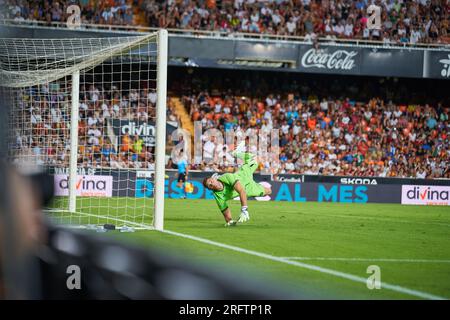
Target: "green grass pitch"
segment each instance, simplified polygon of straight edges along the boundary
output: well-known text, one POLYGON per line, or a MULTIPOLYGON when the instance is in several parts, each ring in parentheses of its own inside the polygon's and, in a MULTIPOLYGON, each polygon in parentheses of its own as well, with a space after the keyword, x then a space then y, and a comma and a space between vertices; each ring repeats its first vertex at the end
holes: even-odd
MULTIPOLYGON (((224 227, 224 221, 213 200, 196 200, 166 199, 165 212, 165 229, 171 231, 197 237, 251 251, 256 253, 312 266, 314 270, 267 258, 161 232, 142 230, 131 233, 109 232, 103 235, 141 245, 167 249, 175 254, 211 268, 240 273, 284 288, 298 297, 350 299, 419 299, 423 297, 407 293, 403 289, 444 298, 450 299, 450 208, 433 206, 408 206, 381 204, 298 203, 292 202, 249 202, 250 221, 235 227, 224 227), (366 271, 369 265, 379 266, 381 273, 381 289, 369 290, 364 282, 360 282, 323 272, 317 266, 335 272, 367 279, 370 275, 366 271), (384 287, 385 283, 402 288, 397 291, 384 287)), ((92 214, 96 214, 95 223, 106 222, 101 217, 112 212, 110 199, 78 199, 79 203, 90 204, 92 214)), ((116 201, 124 207, 119 210, 123 218, 136 207, 151 206, 152 199, 122 199, 116 201)), ((237 200, 231 204, 233 216, 237 220, 240 206, 237 200)), ((140 217, 135 222, 152 223, 150 216, 140 217)), ((80 218, 79 222, 86 222, 85 218, 80 218)))

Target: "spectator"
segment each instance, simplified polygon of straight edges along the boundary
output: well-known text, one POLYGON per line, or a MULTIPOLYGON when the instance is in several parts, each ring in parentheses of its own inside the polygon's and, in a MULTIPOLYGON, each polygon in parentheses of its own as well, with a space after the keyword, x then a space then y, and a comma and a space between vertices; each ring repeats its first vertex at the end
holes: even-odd
MULTIPOLYGON (((395 100, 391 101, 374 96, 367 100, 370 94, 375 95, 374 89, 367 85, 374 82, 361 80, 353 91, 342 79, 342 86, 332 81, 325 91, 312 80, 304 79, 302 84, 287 80, 293 91, 281 84, 280 78, 260 77, 252 95, 243 99, 240 90, 245 90, 245 79, 236 79, 232 82, 227 82, 224 76, 217 76, 216 82, 224 81, 226 90, 219 85, 210 87, 210 76, 206 81, 198 74, 195 85, 206 90, 183 97, 182 101, 190 111, 192 119, 202 120, 205 129, 236 130, 236 134, 255 136, 254 128, 269 134, 271 129, 279 129, 283 163, 282 168, 285 172, 319 174, 412 177, 450 177, 449 166, 450 157, 449 120, 448 102, 408 104, 410 97, 401 94, 400 86, 393 79, 377 83, 380 91, 395 90, 395 100), (274 85, 267 85, 268 78, 273 80, 274 85), (343 98, 352 91, 352 99, 343 98), (405 103, 399 104, 393 101, 405 99, 405 103), (336 95, 332 94, 336 85, 336 95)), ((79 158, 82 165, 88 167, 107 166, 125 168, 153 167, 153 149, 145 144, 140 136, 124 134, 116 144, 111 143, 114 131, 108 129, 110 121, 140 119, 143 113, 147 113, 149 118, 154 116, 151 91, 133 89, 129 91, 120 91, 113 86, 106 88, 98 85, 80 86, 79 158), (113 105, 118 106, 120 111, 116 112, 113 105), (142 103, 148 99, 150 104, 142 103)), ((66 99, 60 91, 62 86, 49 86, 41 85, 28 92, 24 89, 19 91, 23 104, 16 113, 14 123, 28 123, 31 129, 29 135, 24 132, 17 132, 14 146, 20 151, 35 155, 40 163, 67 166, 70 148, 66 99)), ((223 160, 224 147, 213 138, 205 140, 204 159, 214 160, 217 156, 223 160)), ((203 164, 196 169, 217 170, 227 170, 229 159, 223 165, 203 164)), ((435 95, 431 89, 423 88, 424 100, 432 102, 435 95)), ((169 98, 167 119, 176 116, 169 98)), ((179 82, 189 83, 180 76, 179 82)))
POLYGON ((437 123, 436 119, 433 117, 429 117, 427 120, 426 124, 428 128, 432 130, 433 129, 436 127, 437 123))
MULTIPOLYGON (((165 1, 147 0, 140 5, 136 2, 131 2, 129 6, 123 1, 112 1, 105 5, 94 5, 89 1, 80 2, 82 22, 97 24, 136 25, 137 21, 145 20, 149 27, 175 28, 230 32, 247 32, 278 35, 307 36, 310 42, 312 34, 331 39, 335 37, 342 38, 382 40, 388 39, 393 41, 415 43, 430 42, 437 43, 446 41, 449 31, 448 14, 447 5, 442 1, 436 1, 431 5, 423 1, 382 1, 382 28, 370 31, 367 27, 367 16, 363 15, 371 1, 359 1, 355 2, 348 0, 330 3, 326 2, 318 6, 317 2, 305 1, 247 1, 237 0, 231 5, 224 3, 220 6, 215 5, 213 1, 165 1), (138 15, 145 15, 147 19, 133 19, 133 11, 139 11, 138 15)), ((19 21, 26 19, 31 21, 60 22, 65 21, 65 10, 72 1, 64 0, 55 2, 39 1, 6 0, 7 17, 19 21)), ((386 40, 385 45, 391 42, 386 40)))
MULTIPOLYGON (((240 96, 231 97, 228 90, 227 99, 232 99, 235 106, 240 101, 247 101, 245 108, 237 109, 231 113, 228 123, 233 119, 248 133, 248 128, 257 128, 264 132, 268 132, 273 128, 278 128, 280 132, 282 171, 287 172, 310 174, 324 174, 416 177, 417 169, 410 164, 413 160, 426 156, 434 160, 425 165, 426 177, 441 177, 448 173, 444 168, 448 165, 450 153, 446 152, 441 158, 437 158, 437 154, 443 155, 449 142, 445 140, 433 143, 434 138, 443 132, 447 135, 448 128, 442 121, 448 120, 448 110, 439 104, 435 111, 430 105, 412 106, 397 105, 391 101, 386 102, 378 98, 357 102, 347 99, 319 99, 313 96, 302 99, 288 95, 284 97, 275 94, 263 95, 258 98, 242 100, 240 96), (255 110, 259 110, 260 121, 255 110)), ((212 120, 209 125, 216 128, 221 128, 220 121, 212 120)), ((351 92, 359 93, 358 89, 351 92)), ((220 166, 214 169, 221 170, 220 166)), ((369 94, 365 92, 362 96, 369 94)), ((267 168, 267 163, 263 165, 267 168)))

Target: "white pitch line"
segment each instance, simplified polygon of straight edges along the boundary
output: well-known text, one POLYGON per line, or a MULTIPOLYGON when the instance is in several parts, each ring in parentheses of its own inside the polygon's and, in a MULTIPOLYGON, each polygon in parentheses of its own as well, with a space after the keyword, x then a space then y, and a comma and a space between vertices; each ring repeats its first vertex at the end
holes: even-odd
MULTIPOLYGON (((450 224, 446 223, 433 221, 429 222, 418 221, 406 220, 402 220, 387 218, 382 218, 369 216, 349 215, 324 214, 314 214, 304 213, 304 212, 301 214, 314 215, 317 217, 336 217, 340 218, 359 219, 371 220, 380 221, 384 221, 396 223, 418 224, 429 225, 435 225, 447 227, 450 227, 450 224)), ((292 213, 292 210, 287 212, 292 213)))
POLYGON ((385 262, 418 263, 450 263, 450 260, 423 259, 401 259, 379 258, 352 258, 330 257, 281 257, 282 259, 293 260, 305 260, 328 261, 343 261, 345 262, 350 261, 373 262, 385 262))
POLYGON ((149 230, 153 230, 154 228, 150 226, 142 224, 143 223, 128 221, 130 220, 125 220, 118 218, 111 217, 105 218, 105 216, 88 213, 79 212, 75 212, 73 213, 78 214, 84 216, 100 218, 109 220, 113 220, 119 222, 120 222, 134 226, 135 228, 138 227, 142 229, 149 230))
MULTIPOLYGON (((160 232, 193 240, 242 253, 244 253, 262 258, 287 264, 311 270, 361 283, 366 285, 367 279, 363 277, 357 276, 334 270, 317 266, 296 261, 292 261, 282 257, 278 257, 263 253, 225 244, 194 236, 167 230, 164 230, 160 232)), ((383 288, 413 296, 425 299, 438 300, 446 300, 446 298, 427 293, 383 282, 381 287, 383 288)))

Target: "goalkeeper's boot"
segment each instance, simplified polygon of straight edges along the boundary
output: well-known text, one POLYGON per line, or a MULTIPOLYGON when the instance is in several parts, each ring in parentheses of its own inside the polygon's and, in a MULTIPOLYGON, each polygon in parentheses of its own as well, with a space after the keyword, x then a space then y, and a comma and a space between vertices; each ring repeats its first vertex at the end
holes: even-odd
POLYGON ((256 163, 257 165, 256 155, 248 152, 245 152, 245 142, 243 141, 242 140, 232 153, 231 151, 232 156, 236 158, 241 159, 244 161, 244 164, 252 163, 256 163))
POLYGON ((237 222, 233 220, 231 220, 225 224, 225 227, 234 226, 236 226, 237 222))
POLYGON ((241 141, 231 153, 231 154, 233 157, 237 157, 240 153, 241 154, 245 152, 245 141, 241 141))

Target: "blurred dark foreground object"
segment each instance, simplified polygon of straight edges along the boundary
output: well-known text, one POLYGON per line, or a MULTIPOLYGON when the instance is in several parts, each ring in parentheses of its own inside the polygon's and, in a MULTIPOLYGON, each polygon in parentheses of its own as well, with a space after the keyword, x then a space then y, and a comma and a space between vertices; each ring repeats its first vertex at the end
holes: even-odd
POLYGON ((246 279, 241 275, 235 275, 218 273, 197 265, 192 265, 182 259, 162 252, 156 249, 142 248, 115 242, 100 235, 57 227, 51 227, 49 232, 48 245, 40 249, 38 257, 41 265, 42 281, 42 299, 148 299, 205 300, 240 299, 246 300, 293 299, 289 295, 272 286, 246 279), (76 273, 79 269, 80 281, 76 284, 76 273), (78 285, 79 289, 73 287, 78 285))
POLYGON ((49 205, 53 197, 54 191, 54 177, 45 171, 41 171, 34 173, 27 175, 27 176, 31 181, 33 187, 35 191, 39 193, 39 197, 38 199, 42 208, 49 205))
POLYGON ((156 299, 179 300, 236 300, 286 299, 293 298, 268 284, 254 281, 239 274, 239 270, 227 274, 215 271, 213 266, 208 267, 191 262, 177 254, 164 252, 162 248, 144 248, 116 241, 104 234, 98 234, 90 231, 53 225, 42 213, 42 207, 48 205, 52 198, 53 190, 53 177, 43 173, 28 175, 19 174, 14 168, 2 161, 0 165, 0 177, 3 182, 0 195, 0 299, 56 299, 60 300, 81 299, 156 299))

